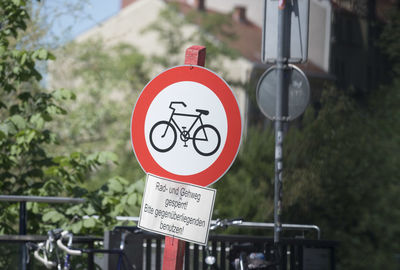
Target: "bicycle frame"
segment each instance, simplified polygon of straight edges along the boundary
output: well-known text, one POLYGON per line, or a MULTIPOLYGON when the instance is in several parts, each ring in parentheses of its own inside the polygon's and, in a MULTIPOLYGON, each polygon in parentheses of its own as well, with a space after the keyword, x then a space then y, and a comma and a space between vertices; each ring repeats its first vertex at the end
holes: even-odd
MULTIPOLYGON (((188 136, 185 138, 189 139, 193 139, 194 138, 190 136, 190 133, 198 121, 200 121, 200 125, 204 125, 203 124, 201 117, 202 114, 200 113, 197 115, 190 114, 176 113, 173 111, 168 122, 173 124, 178 130, 180 134, 183 134, 183 132, 187 132, 188 136), (191 117, 196 118, 193 122, 188 130, 182 130, 177 123, 174 118, 174 116, 178 116, 191 117)), ((164 137, 167 132, 168 128, 168 126, 167 125, 167 127, 163 135, 164 137)), ((205 133, 206 139, 198 139, 201 140, 207 140, 207 137, 205 133)))
MULTIPOLYGON (((200 121, 200 126, 204 125, 202 120, 201 117, 202 113, 200 111, 198 115, 194 114, 190 114, 178 113, 174 112, 177 110, 173 107, 174 104, 178 104, 182 105, 186 108, 186 104, 183 102, 171 102, 169 107, 172 111, 170 118, 169 118, 168 122, 173 124, 178 130, 180 134, 182 134, 187 131, 187 138, 185 135, 186 140, 192 139, 193 141, 193 137, 190 137, 190 133, 195 125, 196 125, 197 121, 200 121), (174 116, 176 116, 191 117, 196 118, 188 130, 182 130, 177 123, 174 118, 174 116)), ((203 132, 205 137, 204 139, 200 138, 196 138, 199 140, 208 141, 208 139, 205 131, 203 128, 203 132)), ((165 136, 168 130, 168 125, 163 135, 161 136, 163 137, 165 136)))

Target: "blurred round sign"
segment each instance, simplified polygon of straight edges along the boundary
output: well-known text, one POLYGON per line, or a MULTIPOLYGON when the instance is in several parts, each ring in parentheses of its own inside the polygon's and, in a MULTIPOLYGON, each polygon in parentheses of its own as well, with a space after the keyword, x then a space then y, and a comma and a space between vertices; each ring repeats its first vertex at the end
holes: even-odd
MULTIPOLYGON (((283 108, 283 119, 288 121, 293 120, 300 116, 305 110, 309 102, 310 96, 310 88, 308 80, 304 73, 297 67, 289 64, 287 68, 284 71, 284 82, 287 86, 288 91, 283 94, 284 105, 283 108)), ((258 83, 256 91, 256 96, 258 105, 263 114, 268 118, 272 120, 276 120, 276 106, 277 84, 277 67, 273 66, 266 71, 261 77, 258 83)))

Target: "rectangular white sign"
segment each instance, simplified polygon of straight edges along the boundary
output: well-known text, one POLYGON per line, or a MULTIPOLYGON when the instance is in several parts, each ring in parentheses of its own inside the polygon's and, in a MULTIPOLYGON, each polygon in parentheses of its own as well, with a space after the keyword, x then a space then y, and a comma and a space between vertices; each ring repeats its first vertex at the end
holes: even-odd
POLYGON ((191 184, 179 182, 148 174, 142 202, 138 226, 139 228, 156 233, 173 237, 190 242, 202 245, 206 245, 208 238, 208 234, 215 200, 216 190, 191 184))
MULTIPOLYGON (((303 63, 307 61, 308 55, 308 44, 309 22, 309 12, 310 0, 297 0, 295 1, 286 1, 285 5, 285 10, 287 14, 285 22, 286 36, 284 36, 286 49, 284 47, 285 55, 290 63, 303 63)), ((263 28, 262 51, 262 63, 276 63, 277 57, 278 27, 278 5, 280 1, 276 0, 264 0, 264 19, 263 28)))

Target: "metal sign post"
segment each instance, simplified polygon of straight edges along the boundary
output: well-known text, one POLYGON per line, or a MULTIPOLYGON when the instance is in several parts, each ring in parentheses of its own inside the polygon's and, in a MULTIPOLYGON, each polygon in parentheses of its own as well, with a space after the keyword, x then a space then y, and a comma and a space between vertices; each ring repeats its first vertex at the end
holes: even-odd
POLYGON ((307 61, 308 40, 309 0, 292 0, 288 1, 284 0, 265 0, 262 52, 261 62, 272 62, 277 64, 267 70, 261 77, 258 83, 256 91, 257 101, 259 107, 261 111, 266 117, 275 122, 275 166, 274 189, 274 226, 275 262, 279 270, 282 262, 282 254, 280 243, 280 236, 282 229, 281 217, 282 211, 282 184, 283 162, 283 122, 293 120, 302 114, 305 110, 308 104, 310 96, 310 87, 306 76, 300 69, 287 63, 303 63, 307 61))
POLYGON ((285 49, 285 0, 279 2, 278 11, 278 32, 277 55, 277 84, 276 107, 275 134, 275 169, 274 192, 274 242, 276 246, 276 252, 275 256, 278 260, 279 263, 281 256, 279 241, 280 243, 280 233, 282 230, 281 218, 282 208, 282 178, 283 164, 282 160, 283 130, 283 113, 285 108, 284 93, 287 90, 284 83, 284 74, 285 66, 287 66, 287 59, 285 56, 286 47, 285 49))
POLYGON ((265 10, 264 17, 262 62, 273 62, 277 64, 268 70, 261 77, 257 86, 257 101, 260 108, 264 115, 275 122, 275 166, 274 189, 274 229, 275 259, 279 270, 283 259, 282 258, 280 240, 282 229, 281 217, 282 211, 282 184, 283 162, 283 122, 293 120, 303 113, 308 103, 310 95, 309 83, 305 75, 296 67, 292 65, 288 65, 289 62, 298 63, 307 61, 308 19, 309 0, 289 1, 281 0, 277 1, 271 0, 265 0, 265 10))

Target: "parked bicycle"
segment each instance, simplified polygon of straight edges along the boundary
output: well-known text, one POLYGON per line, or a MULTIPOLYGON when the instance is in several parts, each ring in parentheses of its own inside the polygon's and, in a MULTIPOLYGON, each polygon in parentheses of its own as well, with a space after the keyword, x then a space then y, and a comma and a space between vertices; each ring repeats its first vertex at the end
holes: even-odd
POLYGON ((184 107, 188 107, 185 103, 180 101, 175 103, 174 101, 170 103, 169 107, 172 111, 168 121, 163 120, 155 123, 152 127, 150 131, 149 137, 151 145, 157 152, 168 152, 175 146, 177 139, 177 130, 179 133, 179 137, 184 143, 183 147, 188 147, 187 141, 192 140, 195 151, 199 154, 205 156, 210 156, 217 152, 221 143, 221 137, 219 131, 213 126, 209 124, 204 124, 201 117, 203 115, 208 115, 209 111, 200 109, 196 109, 197 114, 191 114, 177 113, 174 107, 176 105, 181 105, 184 107), (176 120, 176 116, 194 118, 188 129, 186 126, 179 126, 176 120), (200 125, 194 130, 197 123, 200 125))
MULTIPOLYGON (((236 270, 246 270, 250 269, 261 270, 277 270, 277 263, 267 261, 264 247, 255 245, 254 243, 246 243, 236 243, 232 244, 229 248, 229 254, 227 258, 231 266, 236 270)), ((219 228, 227 228, 230 226, 240 225, 243 221, 242 219, 226 219, 220 220, 218 219, 215 223, 210 226, 210 230, 213 231, 219 228)), ((212 255, 211 248, 207 245, 205 249, 206 255, 205 262, 208 266, 208 269, 212 269, 219 270, 218 266, 216 262, 216 257, 212 255)))
MULTIPOLYGON (((37 243, 27 242, 26 245, 28 251, 33 251, 34 253, 34 257, 48 269, 50 269, 57 266, 57 263, 52 261, 48 258, 48 252, 46 248, 45 243, 41 243, 35 244, 37 243)), ((29 253, 28 256, 26 259, 26 260, 29 265, 30 260, 29 253)))
MULTIPOLYGON (((61 236, 62 229, 55 229, 48 231, 48 237, 45 242, 41 242, 37 244, 30 242, 26 243, 27 250, 33 251, 35 258, 40 262, 48 269, 52 268, 57 267, 58 270, 65 269, 70 269, 68 268, 62 267, 62 255, 60 250, 56 247, 56 242, 61 236)), ((29 264, 30 258, 28 253, 27 262, 29 264)))
MULTIPOLYGON (((141 233, 139 229, 132 232, 128 230, 124 230, 123 228, 117 228, 121 233, 121 239, 119 248, 115 249, 86 249, 73 247, 73 234, 67 231, 60 229, 51 230, 48 234, 48 239, 44 242, 38 244, 32 243, 27 243, 28 250, 34 250, 34 257, 46 267, 46 268, 51 269, 55 267, 59 270, 71 270, 71 262, 72 256, 80 256, 84 254, 114 254, 118 255, 118 261, 115 269, 120 270, 131 270, 135 269, 134 267, 125 253, 125 243, 127 235, 131 233, 141 233), (64 241, 68 243, 65 245, 64 241)), ((27 260, 29 261, 29 256, 27 260)))

